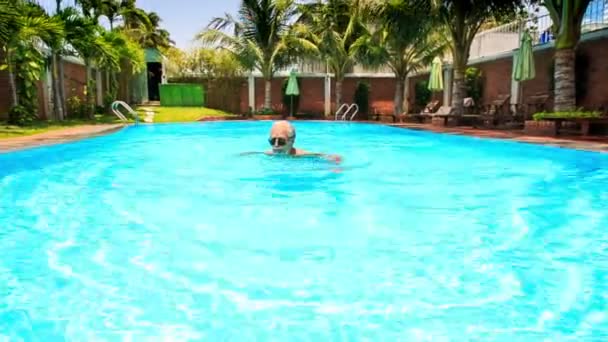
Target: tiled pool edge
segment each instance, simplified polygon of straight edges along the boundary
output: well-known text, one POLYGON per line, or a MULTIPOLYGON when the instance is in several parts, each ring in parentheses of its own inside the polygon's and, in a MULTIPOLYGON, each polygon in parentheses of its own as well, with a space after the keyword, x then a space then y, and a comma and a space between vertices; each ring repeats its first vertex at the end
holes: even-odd
POLYGON ((376 122, 375 123, 393 127, 447 134, 468 136, 472 137, 490 139, 495 139, 549 146, 586 151, 608 153, 608 138, 597 141, 593 141, 578 139, 571 137, 564 137, 558 138, 539 136, 532 136, 517 132, 511 131, 491 130, 487 130, 468 127, 445 127, 426 124, 396 123, 376 122))
MULTIPOLYGON (((393 127, 447 134, 461 135, 480 138, 505 140, 587 151, 608 153, 608 138, 603 141, 598 142, 568 138, 559 138, 530 136, 511 131, 487 130, 465 127, 444 127, 427 124, 399 123, 391 123, 375 121, 357 121, 353 123, 364 123, 382 125, 393 127)), ((57 144, 80 140, 113 133, 128 126, 124 124, 117 124, 113 125, 87 125, 47 132, 30 136, 0 139, 0 154, 37 147, 57 144)), ((267 121, 263 120, 236 118, 214 118, 210 120, 200 120, 195 122, 234 121, 267 121)), ((331 120, 292 120, 296 121, 333 121, 331 120)))

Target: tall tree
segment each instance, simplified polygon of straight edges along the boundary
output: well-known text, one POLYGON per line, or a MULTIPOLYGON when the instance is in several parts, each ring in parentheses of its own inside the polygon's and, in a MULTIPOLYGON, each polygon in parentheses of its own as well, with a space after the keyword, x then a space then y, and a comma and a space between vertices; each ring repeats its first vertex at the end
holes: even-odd
POLYGON ((148 12, 147 16, 149 24, 143 26, 143 29, 139 38, 139 42, 142 47, 147 48, 166 49, 176 44, 171 38, 168 31, 160 27, 161 19, 159 15, 155 12, 148 12))
POLYGON ((12 122, 21 124, 30 121, 37 116, 36 107, 36 100, 37 96, 36 83, 39 79, 43 69, 44 59, 41 42, 50 45, 64 33, 62 23, 54 18, 49 17, 39 5, 25 1, 19 0, 12 3, 14 10, 19 14, 15 17, 9 17, 10 21, 6 22, 8 37, 4 42, 5 60, 5 65, 8 70, 12 112, 10 118, 12 122))
POLYGON ((297 21, 307 28, 307 37, 319 50, 323 59, 327 64, 334 75, 336 81, 335 90, 335 104, 337 110, 342 104, 342 86, 345 75, 359 62, 365 62, 369 59, 362 60, 357 52, 361 50, 361 45, 367 42, 366 38, 367 30, 363 22, 362 0, 328 0, 304 5, 300 7, 301 15, 297 21))
POLYGON ((548 10, 553 23, 553 31, 556 37, 555 46, 555 100, 554 111, 564 111, 573 110, 576 106, 575 67, 575 51, 581 36, 581 25, 588 6, 591 0, 544 0, 543 4, 548 10))
POLYGON ((200 33, 197 38, 207 44, 219 46, 231 52, 247 70, 258 69, 265 80, 264 108, 270 109, 272 104, 271 93, 271 81, 277 69, 288 65, 295 60, 296 56, 304 51, 316 50, 315 46, 298 35, 292 28, 290 24, 296 9, 294 0, 243 0, 240 6, 238 19, 228 14, 222 18, 214 18, 207 29, 200 33))
POLYGON ((434 8, 434 13, 447 30, 449 34, 448 40, 453 59, 454 73, 452 100, 452 106, 456 114, 462 114, 463 110, 463 100, 465 93, 465 86, 464 77, 469 57, 470 48, 474 38, 481 26, 489 20, 493 20, 502 21, 501 17, 507 16, 511 16, 523 7, 524 0, 429 0, 434 8))
POLYGON ((86 71, 85 77, 86 81, 86 113, 89 118, 93 118, 94 112, 93 89, 95 89, 95 83, 92 77, 92 70, 94 65, 102 65, 106 66, 118 64, 119 55, 110 42, 104 38, 103 34, 104 30, 96 22, 94 18, 86 17, 72 16, 71 21, 73 26, 68 32, 68 39, 73 47, 76 51, 78 56, 84 60, 86 71))
POLYGON ((365 41, 360 41, 356 46, 361 59, 368 59, 368 65, 387 65, 394 73, 397 81, 394 98, 394 115, 400 115, 404 110, 404 85, 409 74, 429 65, 434 57, 443 55, 447 47, 446 41, 443 37, 442 32, 437 32, 435 19, 428 15, 430 9, 420 5, 414 0, 395 0, 383 2, 374 2, 366 7, 367 17, 372 19, 370 24, 377 29, 372 33, 367 35, 365 41))
POLYGON ((93 20, 93 22, 97 24, 99 20, 99 18, 103 13, 104 3, 103 5, 103 0, 74 0, 80 7, 85 17, 93 20))

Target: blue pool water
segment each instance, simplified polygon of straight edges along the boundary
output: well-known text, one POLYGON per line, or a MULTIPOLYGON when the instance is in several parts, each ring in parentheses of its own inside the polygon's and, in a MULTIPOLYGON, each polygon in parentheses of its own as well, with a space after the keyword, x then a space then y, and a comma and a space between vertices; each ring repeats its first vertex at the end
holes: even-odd
POLYGON ((263 155, 239 156, 241 152, 266 150, 269 121, 135 126, 105 137, 0 155, 0 341, 156 341, 160 340, 257 341, 606 341, 608 330, 608 155, 517 143, 427 133, 374 125, 339 123, 296 123, 299 148, 343 155, 341 168, 320 160, 271 158, 263 155))

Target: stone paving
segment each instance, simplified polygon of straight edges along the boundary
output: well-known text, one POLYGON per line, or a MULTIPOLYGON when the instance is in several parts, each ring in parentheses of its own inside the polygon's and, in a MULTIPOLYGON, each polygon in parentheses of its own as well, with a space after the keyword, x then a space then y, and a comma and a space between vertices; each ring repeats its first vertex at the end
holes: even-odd
POLYGON ((589 137, 569 136, 551 137, 533 136, 525 135, 520 131, 486 130, 469 127, 445 127, 428 124, 398 123, 396 124, 387 124, 391 126, 430 131, 449 134, 465 135, 486 138, 490 138, 511 140, 529 143, 541 144, 574 149, 603 152, 608 152, 608 137, 589 137))
POLYGON ((71 141, 82 139, 114 132, 125 126, 122 124, 112 124, 110 125, 85 125, 55 130, 28 136, 0 139, 0 153, 46 145, 56 144, 71 141))

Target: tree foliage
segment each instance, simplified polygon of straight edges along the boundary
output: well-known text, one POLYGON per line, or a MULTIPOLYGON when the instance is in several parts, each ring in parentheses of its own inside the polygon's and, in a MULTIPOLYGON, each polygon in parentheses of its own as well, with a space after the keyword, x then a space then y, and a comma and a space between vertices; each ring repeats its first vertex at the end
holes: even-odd
POLYGON ((316 46, 305 39, 301 35, 290 23, 296 10, 296 6, 293 0, 243 0, 239 9, 238 19, 229 14, 213 19, 206 30, 196 36, 199 40, 209 47, 218 47, 227 51, 233 55, 246 70, 258 70, 263 76, 266 81, 266 87, 264 107, 269 109, 271 102, 270 81, 277 70, 288 65, 296 60, 302 53, 316 51, 316 46))
POLYGON ((434 14, 443 25, 448 34, 448 45, 452 53, 454 68, 454 83, 452 99, 452 104, 457 114, 462 114, 465 89, 464 76, 469 57, 471 44, 484 23, 492 20, 501 21, 519 12, 524 5, 524 1, 520 0, 430 0, 419 2, 424 6, 430 4, 434 14))

